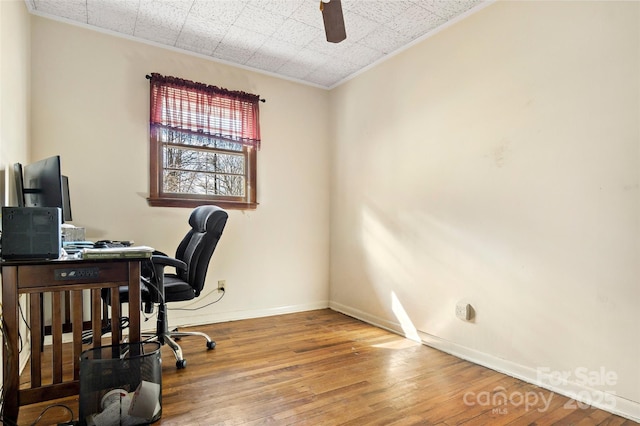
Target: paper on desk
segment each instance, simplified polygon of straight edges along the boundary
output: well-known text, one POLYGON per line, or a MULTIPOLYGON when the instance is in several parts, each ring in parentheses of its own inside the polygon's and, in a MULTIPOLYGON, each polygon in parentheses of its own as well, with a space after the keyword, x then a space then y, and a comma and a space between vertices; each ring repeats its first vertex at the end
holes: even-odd
POLYGON ((121 252, 148 252, 150 253, 154 251, 154 248, 147 246, 124 246, 122 247, 95 248, 84 248, 83 252, 97 253, 112 252, 118 253, 121 252))
POLYGON ((154 250, 152 247, 146 246, 127 246, 125 247, 93 248, 84 248, 81 252, 83 258, 131 258, 140 257, 149 258, 154 250))

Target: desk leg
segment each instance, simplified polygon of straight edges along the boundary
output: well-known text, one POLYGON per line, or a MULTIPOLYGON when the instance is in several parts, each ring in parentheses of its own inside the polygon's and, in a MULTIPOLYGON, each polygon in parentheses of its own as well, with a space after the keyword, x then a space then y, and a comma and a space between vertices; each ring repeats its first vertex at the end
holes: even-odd
POLYGON ((4 398, 3 406, 4 415, 2 420, 13 424, 17 423, 19 404, 18 392, 19 388, 19 368, 18 329, 19 325, 18 318, 18 314, 17 267, 13 266, 2 267, 2 292, 3 314, 5 325, 4 331, 6 343, 3 347, 3 364, 4 398))
POLYGON ((141 338, 140 334, 141 332, 140 322, 141 312, 140 276, 140 261, 129 261, 128 265, 129 269, 129 329, 130 333, 129 338, 129 342, 140 342, 141 338))

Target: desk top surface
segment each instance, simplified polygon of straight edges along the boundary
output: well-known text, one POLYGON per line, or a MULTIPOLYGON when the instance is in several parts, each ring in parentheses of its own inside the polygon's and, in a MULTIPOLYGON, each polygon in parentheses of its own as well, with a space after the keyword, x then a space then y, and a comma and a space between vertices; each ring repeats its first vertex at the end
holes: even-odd
POLYGON ((62 264, 96 263, 97 262, 101 263, 106 262, 120 262, 137 261, 148 260, 148 257, 142 255, 138 256, 114 258, 98 258, 100 259, 93 258, 89 259, 77 258, 51 259, 4 259, 0 260, 0 267, 15 266, 31 266, 35 265, 62 264))

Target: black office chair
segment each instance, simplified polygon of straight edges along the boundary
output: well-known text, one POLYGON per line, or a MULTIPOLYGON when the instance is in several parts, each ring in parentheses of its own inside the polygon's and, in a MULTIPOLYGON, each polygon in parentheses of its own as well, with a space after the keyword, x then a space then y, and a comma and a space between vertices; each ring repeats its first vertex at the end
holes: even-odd
MULTIPOLYGON (((206 334, 194 331, 190 332, 169 331, 168 326, 166 303, 171 302, 178 302, 191 300, 200 295, 203 288, 210 260, 224 229, 228 216, 226 211, 218 207, 210 205, 204 205, 196 208, 192 211, 189 220, 191 228, 179 245, 176 251, 175 258, 157 254, 151 255, 150 264, 142 266, 141 289, 141 296, 144 306, 145 312, 152 313, 154 304, 158 304, 157 325, 155 333, 151 334, 143 333, 143 336, 171 347, 176 357, 176 368, 186 368, 186 361, 183 357, 181 348, 174 339, 189 336, 200 336, 206 338, 206 349, 214 349, 216 344, 206 334), (175 267, 175 273, 165 273, 165 267, 175 267)), ((128 287, 120 287, 121 302, 126 303, 128 299, 128 287)), ((104 300, 109 303, 109 292, 103 292, 104 300)))

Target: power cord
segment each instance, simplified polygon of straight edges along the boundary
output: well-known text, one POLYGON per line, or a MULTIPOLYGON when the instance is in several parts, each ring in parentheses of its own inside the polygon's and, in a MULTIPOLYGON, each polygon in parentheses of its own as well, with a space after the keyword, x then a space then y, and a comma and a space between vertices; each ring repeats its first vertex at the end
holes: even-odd
MULTIPOLYGON (((31 332, 30 324, 28 322, 25 317, 24 311, 23 310, 22 305, 18 299, 18 307, 21 318, 23 322, 30 334, 31 332)), ((18 327, 19 347, 19 353, 22 353, 23 349, 24 346, 22 333, 20 333, 20 327, 18 327)))
MULTIPOLYGON (((226 292, 224 288, 213 290, 216 291, 222 291, 222 294, 217 299, 206 304, 205 305, 194 308, 168 308, 168 310, 177 311, 196 311, 210 306, 214 304, 219 302, 224 296, 226 292)), ((208 295, 213 293, 213 291, 203 297, 209 296, 208 295)))
POLYGON ((28 330, 31 331, 30 325, 29 324, 25 317, 25 316, 24 312, 22 308, 22 305, 19 301, 18 305, 20 314, 23 321, 28 330))
POLYGON ((65 409, 69 412, 71 417, 70 420, 64 423, 59 423, 59 425, 73 425, 76 423, 72 420, 74 419, 74 414, 71 408, 63 404, 52 404, 44 409, 37 419, 29 426, 35 426, 43 417, 49 409, 57 407, 61 407, 65 409))
MULTIPOLYGON (((4 347, 8 350, 9 349, 8 342, 6 338, 4 316, 3 318, 3 307, 0 302, 0 309, 2 313, 0 313, 0 336, 2 339, 4 347)), ((3 385, 0 389, 0 420, 2 424, 10 424, 5 422, 4 413, 5 404, 4 403, 4 398, 5 394, 3 385)), ((2 360, 7 365, 11 365, 6 360, 2 360)))
MULTIPOLYGON (((93 341, 93 330, 87 330, 82 332, 82 344, 91 344, 93 341)), ((129 327, 129 317, 120 317, 120 329, 123 330, 129 327)), ((109 319, 106 324, 101 330, 101 336, 111 331, 112 327, 111 326, 111 319, 109 319)))
MULTIPOLYGON (((3 360, 6 364, 10 366, 9 360, 16 356, 10 349, 6 331, 6 324, 4 318, 2 314, 0 314, 0 336, 2 339, 6 354, 8 359, 3 360)), ((0 387, 0 422, 4 425, 8 425, 15 426, 18 424, 5 418, 4 413, 5 403, 4 405, 5 395, 5 391, 4 387, 0 387)), ((3 313, 2 305, 0 302, 0 309, 3 313)))
MULTIPOLYGON (((216 291, 221 291, 222 295, 215 300, 208 303, 202 306, 194 308, 169 308, 167 305, 167 310, 176 311, 196 311, 210 306, 219 302, 223 298, 226 293, 225 288, 213 290, 216 291)), ((159 293, 158 288, 155 284, 151 282, 146 282, 145 279, 145 284, 149 287, 155 289, 159 293)), ((143 311, 145 314, 145 322, 156 315, 154 314, 148 317, 145 311, 143 311)), ((203 296, 204 299, 209 295, 213 293, 213 291, 203 296)))
POLYGON ((153 312, 149 315, 146 314, 148 313, 144 310, 142 310, 142 314, 144 318, 144 322, 146 322, 155 317, 156 315, 157 317, 157 312, 153 308, 152 306, 153 312))

